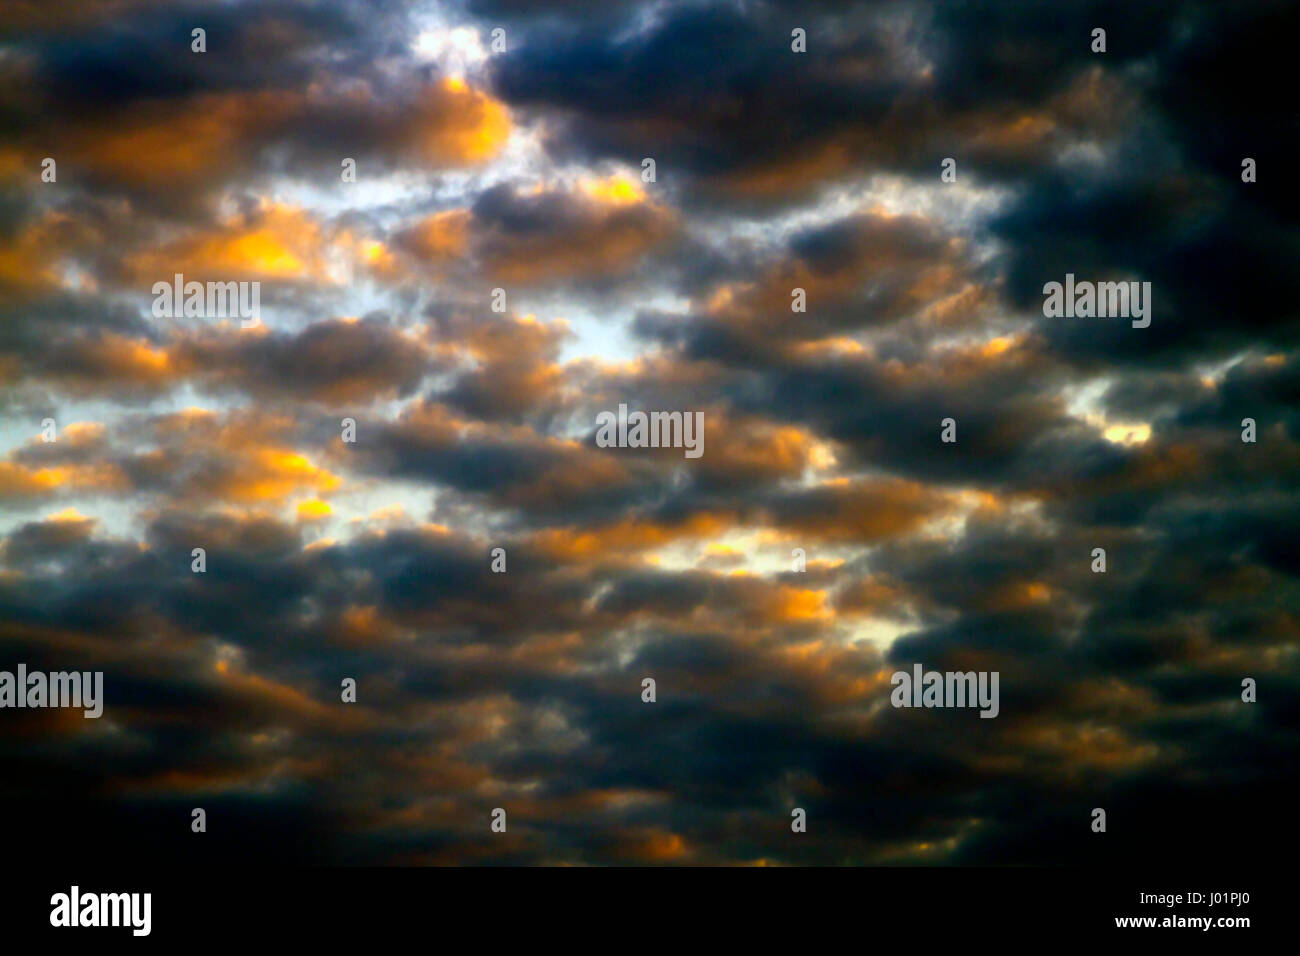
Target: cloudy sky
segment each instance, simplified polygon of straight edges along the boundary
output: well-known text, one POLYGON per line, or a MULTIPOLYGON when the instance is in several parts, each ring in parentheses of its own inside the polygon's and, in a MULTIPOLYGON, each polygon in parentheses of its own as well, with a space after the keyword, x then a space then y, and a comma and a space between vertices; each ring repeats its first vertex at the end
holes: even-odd
POLYGON ((1295 102, 1279 65, 1293 62, 1295 18, 1285 3, 887 3, 496 0, 179 3, 10 0, 0 17, 0 668, 103 670, 103 718, 61 710, 0 710, 0 816, 34 846, 153 859, 337 863, 1022 864, 1223 856, 1276 839, 1297 749, 1300 403, 1295 102), (890 707, 890 674, 911 667, 1000 673, 1000 715, 890 707), (596 415, 618 407, 703 412, 705 451, 597 447, 596 415), (1065 278, 1151 282, 1151 326, 1116 318, 1044 318, 1042 287, 1065 278), (262 319, 155 316, 153 283, 259 281, 262 319), (206 808, 208 834, 190 833, 193 807, 206 808), (807 833, 790 832, 793 807, 808 811, 807 833), (507 833, 488 830, 495 807, 508 811, 507 833))

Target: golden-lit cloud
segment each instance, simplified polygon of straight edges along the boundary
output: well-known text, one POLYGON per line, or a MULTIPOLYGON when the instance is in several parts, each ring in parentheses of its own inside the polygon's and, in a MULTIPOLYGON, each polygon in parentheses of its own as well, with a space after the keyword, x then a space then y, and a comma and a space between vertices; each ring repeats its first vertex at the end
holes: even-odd
POLYGON ((209 94, 186 100, 159 101, 142 104, 135 111, 87 118, 86 124, 68 131, 67 140, 74 162, 95 175, 134 186, 195 184, 233 170, 243 163, 247 139, 292 115, 303 104, 300 96, 291 92, 265 91, 261 92, 209 94))
POLYGON ((468 86, 464 80, 448 77, 440 84, 427 88, 417 108, 413 122, 413 135, 421 153, 432 161, 457 165, 471 165, 481 163, 497 154, 503 147, 511 131, 509 111, 503 104, 486 93, 468 86))
POLYGON ((233 216, 214 229, 180 237, 155 248, 143 249, 127 258, 126 268, 137 282, 151 284, 156 281, 169 281, 175 273, 182 273, 188 281, 234 281, 328 279, 331 238, 309 212, 303 209, 265 200, 254 211, 233 216))
POLYGON ((587 560, 605 555, 641 551, 659 547, 678 540, 716 537, 730 526, 730 519, 720 515, 697 514, 674 525, 632 518, 603 528, 548 529, 535 535, 532 543, 544 552, 566 560, 587 560))
POLYGON ((130 484, 120 468, 110 462, 66 463, 42 467, 36 467, 10 461, 0 461, 0 499, 22 500, 47 498, 57 494, 98 494, 123 490, 130 484))

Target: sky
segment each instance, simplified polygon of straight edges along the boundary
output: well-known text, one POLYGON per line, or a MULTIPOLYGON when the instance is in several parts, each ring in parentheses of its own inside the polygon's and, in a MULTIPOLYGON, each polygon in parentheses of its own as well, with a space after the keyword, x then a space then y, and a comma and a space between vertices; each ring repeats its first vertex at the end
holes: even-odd
POLYGON ((1297 18, 1285 2, 1087 3, 543 0, 240 2, 13 0, 0 7, 0 669, 103 671, 105 712, 0 708, 0 814, 28 850, 165 862, 423 865, 1056 865, 1232 858, 1276 840, 1291 811, 1298 746, 1300 340, 1295 102, 1284 76, 1297 18), (598 443, 597 417, 620 406, 703 415, 704 454, 598 443), (893 706, 893 673, 926 670, 999 674, 1000 712, 893 706), (1150 283, 1148 327, 1120 317, 1045 315, 1044 285, 1078 280, 1150 283), (158 314, 154 283, 258 282, 260 317, 158 314))

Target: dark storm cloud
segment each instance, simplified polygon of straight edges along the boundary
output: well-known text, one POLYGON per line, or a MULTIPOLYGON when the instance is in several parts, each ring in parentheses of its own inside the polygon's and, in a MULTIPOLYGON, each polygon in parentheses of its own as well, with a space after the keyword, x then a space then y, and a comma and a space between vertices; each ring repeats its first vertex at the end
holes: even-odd
POLYGON ((6 305, 0 312, 0 346, 26 374, 39 374, 45 369, 53 369, 66 358, 60 354, 63 348, 85 338, 105 334, 157 339, 157 334, 135 309, 86 295, 60 292, 37 301, 6 305))
MULTIPOLYGON (((1249 154, 1285 156, 1296 130, 1274 119, 1288 111, 1266 74, 1235 68, 1226 87, 1208 65, 1260 35, 1279 45, 1280 4, 1245 4, 1230 14, 1218 6, 1189 4, 1170 12, 1140 5, 1070 3, 1047 9, 1032 5, 950 4, 856 8, 826 28, 817 57, 790 55, 787 25, 775 6, 758 5, 750 18, 729 5, 672 7, 631 39, 616 40, 600 30, 558 34, 499 64, 499 87, 511 102, 555 109, 567 124, 555 147, 634 161, 653 152, 665 167, 709 180, 752 177, 775 157, 786 163, 829 146, 862 149, 862 163, 935 176, 939 156, 961 156, 961 165, 1024 190, 994 229, 1010 243, 1009 291, 1015 304, 1036 312, 1042 305, 1042 285, 1069 272, 1101 279, 1123 274, 1153 281, 1156 306, 1154 325, 1136 337, 1117 323, 1044 322, 1052 346, 1071 361, 1138 361, 1207 346, 1219 351, 1257 339, 1291 345, 1298 324, 1294 312, 1295 209, 1270 185, 1240 183, 1240 159, 1249 154), (850 70, 864 55, 861 45, 883 45, 902 37, 932 66, 932 75, 906 75, 882 68, 850 70), (1117 150, 1102 177, 1057 165, 1060 151, 1073 142, 1117 150), (1016 122, 1050 126, 1041 143, 1017 143, 1016 122), (1088 49, 1091 29, 1105 25, 1110 44, 1104 61, 1088 49), (1116 124, 1136 107, 1151 111, 1145 123, 1116 124), (968 38, 992 29, 1004 40, 973 44, 968 38), (905 127, 892 118, 904 106, 915 106, 905 127), (1220 145, 1230 140, 1251 145, 1231 154, 1220 145), (769 119, 761 125, 744 121, 757 108, 769 119), (1243 125, 1251 117, 1251 134, 1225 135, 1243 125), (848 132, 873 145, 844 140, 848 132), (790 69, 770 69, 779 57, 790 69)), ((849 164, 810 162, 806 177, 790 172, 791 186, 846 174, 849 164)), ((906 42, 879 56, 896 66, 906 42)), ((1254 54, 1241 62, 1268 63, 1273 58, 1254 54)))
POLYGON ((865 167, 935 175, 940 157, 959 154, 972 168, 1001 177, 1019 177, 1026 159, 1045 160, 1048 145, 1094 129, 1105 121, 1098 111, 1078 110, 1063 95, 1096 60, 1088 49, 1091 28, 1105 22, 1113 35, 1110 58, 1118 70, 1168 44, 1176 25, 1166 16, 1128 4, 1063 4, 1051 9, 991 4, 750 5, 684 3, 669 6, 620 34, 597 22, 584 27, 543 18, 520 52, 495 67, 499 88, 511 103, 553 110, 564 125, 551 147, 565 155, 580 150, 633 162, 652 154, 680 188, 692 189, 696 199, 714 198, 688 181, 692 177, 751 198, 806 192, 822 180, 842 178, 865 167), (1058 128, 1027 137, 1024 120, 1033 112, 1058 128), (807 29, 809 54, 791 53, 791 27, 807 29), (993 29, 1006 39, 994 44, 971 43, 969 39, 993 29), (765 122, 748 121, 758 111, 765 122))
MULTIPOLYGON (((363 471, 402 479, 431 481, 486 498, 498 508, 520 509, 532 519, 561 518, 628 504, 648 494, 659 480, 642 469, 590 448, 541 436, 526 427, 497 425, 467 429, 441 405, 423 405, 401 420, 380 426, 374 440, 358 450, 363 471)), ((456 397, 465 400, 463 388, 456 397)))
POLYGON ((253 338, 238 335, 199 337, 182 343, 177 350, 178 361, 195 365, 197 378, 217 387, 234 387, 252 395, 295 396, 332 402, 364 401, 387 394, 410 395, 433 364, 420 342, 402 335, 379 316, 353 322, 327 320, 314 323, 296 334, 272 333, 264 337, 253 338))
POLYGON ((1063 175, 1046 176, 996 228, 1016 251, 1009 275, 1009 290, 1016 302, 1030 310, 1041 309, 1045 282, 1063 281, 1066 272, 1095 280, 1140 278, 1152 283, 1152 326, 1137 331, 1121 321, 1041 319, 1041 327, 1055 351, 1068 361, 1125 364, 1186 359, 1190 353, 1231 354, 1231 350, 1253 345, 1294 347, 1298 325, 1295 304, 1300 291, 1290 264, 1299 252, 1295 222, 1279 222, 1276 211, 1265 214, 1236 198, 1253 186, 1239 182, 1239 168, 1221 171, 1213 178, 1161 170, 1147 173, 1136 156, 1125 179, 1080 186, 1063 175))

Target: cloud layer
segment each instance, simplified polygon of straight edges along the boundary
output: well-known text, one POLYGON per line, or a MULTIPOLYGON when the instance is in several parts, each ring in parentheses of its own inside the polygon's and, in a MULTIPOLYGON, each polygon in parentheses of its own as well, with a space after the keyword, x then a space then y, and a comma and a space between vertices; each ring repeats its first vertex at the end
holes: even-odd
POLYGON ((1027 864, 1230 857, 1275 838, 1298 744, 1300 373, 1293 107, 1276 75, 1295 22, 1286 4, 665 2, 237 3, 216 8, 127 0, 111 4, 11 3, 0 17, 0 668, 104 670, 106 706, 99 722, 55 710, 0 711, 0 811, 36 844, 162 860, 417 864, 1027 864), (890 707, 890 674, 920 661, 927 669, 1000 672, 1001 714, 890 707), (704 412, 706 452, 599 447, 595 417, 618 407, 704 412), (1043 317, 1042 287, 1065 277, 1152 283, 1153 320, 1043 317), (157 318, 151 288, 180 272, 188 281, 261 283, 261 324, 243 329, 237 317, 157 318), (192 807, 208 810, 208 843, 188 830, 192 807), (1109 833, 1089 832, 1094 807, 1107 809, 1109 833), (508 810, 508 832, 489 832, 494 807, 508 810), (808 832, 791 833, 792 808, 808 810, 808 832))

